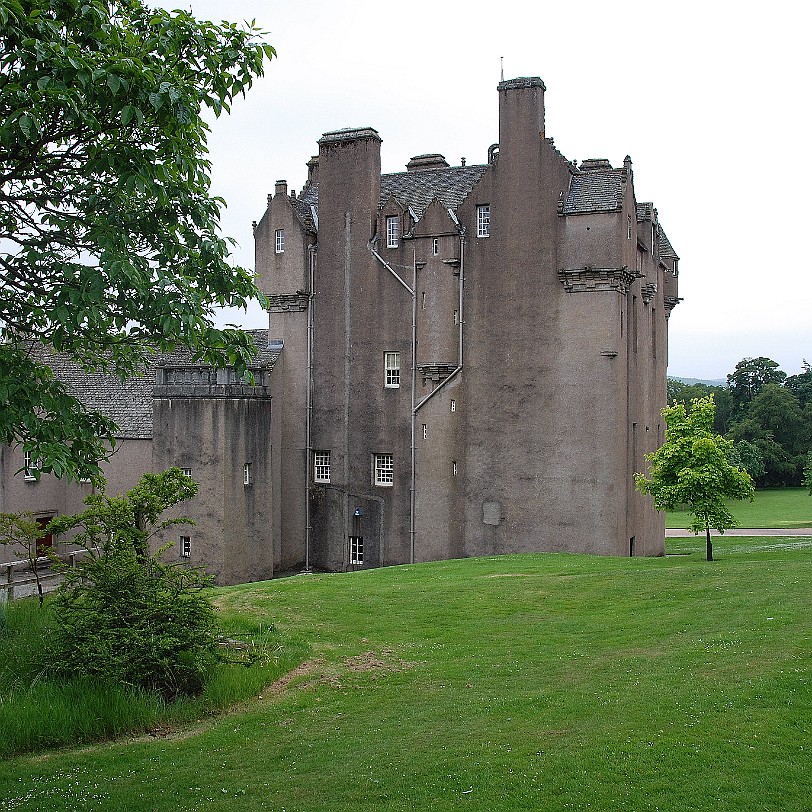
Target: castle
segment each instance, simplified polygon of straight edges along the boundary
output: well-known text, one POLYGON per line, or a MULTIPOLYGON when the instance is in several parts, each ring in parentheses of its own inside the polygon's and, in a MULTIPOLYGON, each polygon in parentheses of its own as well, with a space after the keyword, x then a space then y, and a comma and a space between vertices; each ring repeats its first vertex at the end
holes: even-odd
MULTIPOLYGON (((141 435, 125 437, 106 469, 120 490, 128 475, 178 465, 201 483, 201 493, 183 509, 198 523, 177 540, 176 554, 207 566, 221 583, 255 580, 300 567, 339 570, 469 556, 538 551, 561 551, 618 555, 662 555, 665 519, 634 488, 632 475, 665 437, 659 410, 666 404, 667 320, 677 301, 678 259, 651 204, 636 202, 630 158, 616 168, 603 158, 575 164, 564 157, 545 134, 544 83, 534 76, 498 84, 499 136, 482 165, 450 166, 441 155, 416 155, 403 172, 381 175, 381 137, 372 127, 324 133, 298 196, 279 180, 255 231, 257 281, 269 304, 269 331, 256 333, 258 348, 252 386, 233 378, 233 373, 196 366, 183 354, 156 359, 153 371, 132 385, 143 412, 141 435)), ((0 510, 34 509, 42 517, 73 509, 82 486, 12 477, 20 451, 5 448, 0 510)))

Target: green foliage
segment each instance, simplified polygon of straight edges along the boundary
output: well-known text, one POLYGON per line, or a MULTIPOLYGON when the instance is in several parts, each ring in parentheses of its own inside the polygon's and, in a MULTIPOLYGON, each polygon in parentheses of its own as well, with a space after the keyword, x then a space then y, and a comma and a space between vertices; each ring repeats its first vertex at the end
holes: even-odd
POLYGON ((732 453, 729 457, 729 461, 734 465, 747 471, 751 478, 755 481, 765 473, 765 467, 762 453, 756 445, 746 440, 740 440, 734 444, 732 453))
POLYGON ((63 567, 63 580, 52 603, 55 624, 48 643, 47 669, 52 676, 70 679, 85 676, 131 688, 155 691, 168 699, 201 692, 206 672, 217 659, 217 633, 213 607, 201 590, 211 581, 200 569, 162 563, 148 552, 148 539, 156 530, 189 520, 180 518, 158 521, 163 511, 196 493, 198 485, 176 468, 160 474, 146 474, 127 495, 111 498, 102 493, 86 497, 87 508, 83 513, 54 520, 50 527, 56 534, 78 529, 75 541, 87 549, 89 556, 74 567, 63 567))
POLYGON ((806 456, 804 470, 804 487, 808 488, 811 496, 812 494, 812 451, 809 451, 806 456))
POLYGON ((11 546, 17 557, 27 561, 35 577, 40 605, 42 605, 44 600, 42 587, 39 574, 39 560, 40 554, 39 541, 43 534, 43 529, 30 512, 17 514, 0 513, 0 544, 11 546))
POLYGON ((778 369, 778 363, 766 357, 744 358, 736 366, 734 372, 727 376, 728 387, 732 394, 734 411, 739 413, 754 399, 765 385, 772 383, 781 385, 787 377, 785 373, 778 369))
POLYGON ((219 115, 263 73, 265 61, 276 55, 257 28, 197 21, 188 13, 149 9, 141 0, 31 0, 0 0, 0 309, 0 443, 20 443, 40 459, 43 471, 74 478, 100 475, 97 462, 111 447, 115 427, 100 415, 87 412, 30 352, 34 341, 64 352, 85 368, 111 371, 123 378, 137 370, 148 353, 186 345, 204 362, 244 369, 252 348, 250 338, 239 331, 213 327, 213 306, 245 306, 250 299, 260 297, 249 270, 228 265, 229 243, 219 235, 219 217, 224 201, 210 196, 207 126, 200 114, 207 108, 219 115))
POLYGON ((650 469, 650 479, 639 473, 634 474, 638 490, 653 497, 655 508, 659 510, 676 510, 681 505, 685 504, 693 518, 688 529, 696 533, 704 531, 708 534, 708 557, 711 557, 709 528, 715 528, 721 533, 737 524, 726 504, 725 499, 753 499, 754 487, 750 476, 746 471, 731 464, 728 459, 733 449, 733 443, 713 432, 714 402, 712 397, 693 400, 690 411, 681 404, 663 409, 662 414, 666 423, 665 443, 656 451, 646 456, 650 469))

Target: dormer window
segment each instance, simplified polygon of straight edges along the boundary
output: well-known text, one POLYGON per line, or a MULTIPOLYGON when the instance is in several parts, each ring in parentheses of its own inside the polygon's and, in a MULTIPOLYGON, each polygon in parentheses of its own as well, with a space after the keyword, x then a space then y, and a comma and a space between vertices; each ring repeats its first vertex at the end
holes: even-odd
POLYGON ((399 245, 399 218, 396 216, 388 216, 386 219, 386 242, 387 248, 397 248, 399 245))

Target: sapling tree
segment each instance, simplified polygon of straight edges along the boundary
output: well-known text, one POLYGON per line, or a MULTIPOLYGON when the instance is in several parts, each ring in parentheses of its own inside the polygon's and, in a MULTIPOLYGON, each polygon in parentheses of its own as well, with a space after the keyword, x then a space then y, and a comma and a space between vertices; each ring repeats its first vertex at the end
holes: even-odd
POLYGON ((56 534, 78 531, 71 540, 84 548, 87 555, 73 567, 63 567, 63 579, 53 601, 54 623, 48 644, 47 663, 51 674, 68 678, 86 677, 122 684, 131 688, 158 691, 168 700, 201 691, 207 670, 218 658, 218 640, 213 606, 201 590, 211 582, 201 569, 160 562, 159 553, 150 554, 149 540, 157 531, 172 525, 190 523, 186 517, 160 519, 164 511, 197 493, 197 485, 178 468, 159 474, 145 474, 137 486, 123 496, 109 497, 103 492, 85 498, 86 510, 77 515, 56 518, 49 527, 56 534))
POLYGON ((750 474, 728 461, 734 444, 713 431, 715 409, 713 396, 691 400, 690 410, 682 403, 661 410, 666 424, 665 442, 658 450, 645 456, 649 466, 649 478, 641 473, 635 473, 635 482, 638 490, 653 497, 655 508, 659 510, 678 510, 680 505, 686 505, 693 518, 688 529, 695 533, 706 531, 707 561, 713 561, 710 529, 714 528, 722 533, 738 524, 725 503, 729 499, 754 499, 754 487, 750 474))
POLYGON ((42 606, 44 599, 39 567, 40 561, 40 544, 43 534, 43 527, 30 512, 18 514, 0 513, 0 544, 8 545, 18 558, 27 561, 35 579, 40 606, 42 606))

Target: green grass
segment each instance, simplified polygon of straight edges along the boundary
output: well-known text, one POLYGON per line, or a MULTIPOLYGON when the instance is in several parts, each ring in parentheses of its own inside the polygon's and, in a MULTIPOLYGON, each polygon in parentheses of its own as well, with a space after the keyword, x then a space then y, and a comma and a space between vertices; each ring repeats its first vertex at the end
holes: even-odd
POLYGON ((40 653, 43 637, 47 635, 48 610, 40 608, 35 599, 25 599, 0 608, 0 759, 19 753, 114 738, 122 735, 164 730, 193 722, 222 710, 250 696, 300 662, 308 649, 303 644, 283 639, 272 627, 243 618, 228 625, 229 635, 253 641, 258 657, 253 666, 221 664, 214 668, 201 696, 183 699, 169 705, 154 693, 127 691, 120 687, 87 681, 56 682, 48 680, 42 673, 40 653))
MULTIPOLYGON (((812 740, 812 612, 812 549, 790 540, 736 539, 736 549, 720 548, 717 562, 706 563, 700 554, 646 559, 535 555, 453 561, 344 574, 294 578, 221 590, 217 596, 226 622, 274 623, 282 637, 294 636, 310 645, 309 666, 283 688, 263 689, 232 714, 204 720, 165 738, 144 738, 9 760, 0 765, 0 785, 9 810, 332 810, 677 810, 809 810, 808 758, 812 740)), ((700 539, 673 540, 684 553, 700 539)))
MULTIPOLYGON (((731 501, 727 504, 742 528, 766 528, 783 529, 812 527, 812 498, 806 488, 787 488, 782 489, 757 490, 754 502, 740 501, 731 501)), ((666 523, 667 528, 686 528, 691 521, 688 512, 673 512, 667 514, 666 523)))

